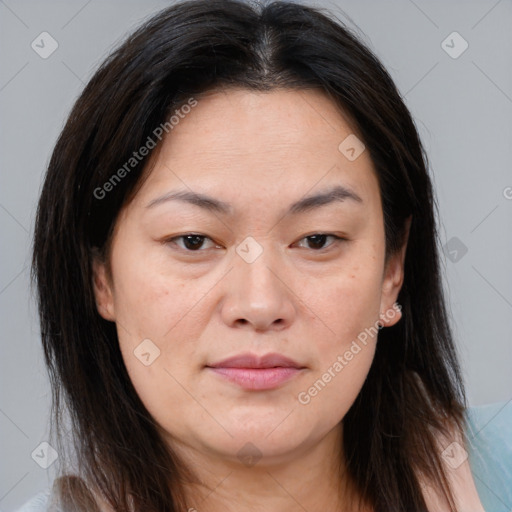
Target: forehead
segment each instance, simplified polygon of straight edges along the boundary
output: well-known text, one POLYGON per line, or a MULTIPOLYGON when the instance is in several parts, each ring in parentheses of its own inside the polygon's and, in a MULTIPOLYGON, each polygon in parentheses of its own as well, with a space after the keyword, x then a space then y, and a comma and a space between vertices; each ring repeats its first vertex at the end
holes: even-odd
POLYGON ((228 157, 228 150, 232 155, 267 154, 273 151, 282 151, 288 148, 294 152, 326 150, 330 152, 337 149, 338 143, 347 136, 355 132, 356 127, 349 123, 345 115, 321 90, 308 90, 278 89, 267 92, 259 92, 235 88, 207 92, 197 98, 197 106, 181 118, 178 123, 171 131, 164 144, 167 150, 172 150, 175 158, 188 154, 222 155, 228 157), (194 144, 190 144, 190 138, 194 138, 194 144))
MULTIPOLYGON (((347 116, 321 91, 280 89, 269 92, 256 92, 243 89, 214 90, 195 97, 197 105, 182 113, 150 163, 151 172, 139 193, 139 202, 147 202, 155 198, 155 194, 177 189, 217 196, 248 201, 252 197, 255 201, 272 196, 295 198, 339 183, 353 190, 367 202, 375 202, 379 195, 378 184, 371 159, 366 149, 355 159, 347 158, 345 141, 349 141, 352 146, 361 140, 356 127, 347 120, 347 116)), ((358 152, 365 146, 359 142, 358 152)))

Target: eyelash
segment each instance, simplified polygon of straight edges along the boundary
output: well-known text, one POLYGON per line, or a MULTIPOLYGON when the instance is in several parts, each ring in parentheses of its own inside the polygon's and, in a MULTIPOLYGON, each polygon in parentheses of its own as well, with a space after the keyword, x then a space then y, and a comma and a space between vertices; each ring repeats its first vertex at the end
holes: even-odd
MULTIPOLYGON (((327 246, 319 249, 310 249, 315 252, 320 253, 324 252, 328 250, 332 247, 343 241, 348 241, 347 239, 330 233, 313 233, 315 234, 308 235, 299 240, 300 241, 308 239, 317 236, 322 236, 334 238, 334 242, 327 246)), ((169 244, 177 245, 176 240, 183 239, 187 237, 197 237, 201 238, 205 240, 212 240, 205 235, 197 233, 188 233, 186 234, 170 238, 163 241, 164 243, 169 244)), ((178 246, 178 250, 184 251, 188 253, 197 253, 204 252, 205 249, 192 250, 182 247, 178 246)))

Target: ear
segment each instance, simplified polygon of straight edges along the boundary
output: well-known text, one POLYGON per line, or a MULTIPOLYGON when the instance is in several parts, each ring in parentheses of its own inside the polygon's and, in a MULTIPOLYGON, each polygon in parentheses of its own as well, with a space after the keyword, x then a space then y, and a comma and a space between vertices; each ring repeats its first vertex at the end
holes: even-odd
POLYGON ((98 313, 106 320, 115 321, 114 304, 111 279, 107 270, 107 264, 101 256, 97 248, 93 248, 93 285, 98 313))
POLYGON ((403 246, 390 257, 385 267, 382 285, 381 298, 381 303, 380 322, 383 327, 389 327, 396 324, 400 319, 402 315, 401 306, 395 303, 403 283, 404 277, 404 267, 406 251, 412 219, 412 215, 407 218, 405 225, 405 232, 403 246))

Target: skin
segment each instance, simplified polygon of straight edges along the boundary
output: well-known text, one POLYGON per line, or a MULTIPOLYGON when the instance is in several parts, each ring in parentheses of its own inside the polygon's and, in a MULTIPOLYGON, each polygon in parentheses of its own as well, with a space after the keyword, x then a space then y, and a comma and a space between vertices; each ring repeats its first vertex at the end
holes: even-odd
POLYGON ((383 214, 378 182, 368 149, 352 162, 337 149, 341 141, 357 131, 322 92, 282 90, 262 93, 233 89, 210 92, 197 98, 199 103, 175 127, 152 158, 147 181, 118 217, 111 246, 110 267, 97 259, 94 265, 96 302, 101 316, 116 323, 122 355, 134 387, 172 449, 199 475, 202 485, 188 485, 189 505, 202 512, 223 510, 282 511, 296 510, 299 505, 312 512, 338 509, 356 510, 350 485, 343 473, 344 462, 340 442, 344 416, 360 391, 372 363, 377 339, 375 335, 308 404, 299 403, 298 394, 308 390, 350 347, 359 334, 379 322, 388 327, 400 320, 400 312, 393 308, 403 281, 404 247, 384 265, 385 247, 383 214), (272 390, 247 391, 215 374, 205 366, 243 352, 259 355, 275 351, 293 359, 305 367, 293 379, 272 390), (363 202, 345 199, 295 215, 285 212, 294 201, 341 184, 358 194, 363 202), (175 189, 202 193, 231 204, 232 214, 214 213, 181 201, 169 201, 147 208, 149 202, 175 189), (133 353, 144 339, 151 339, 161 354, 147 367, 133 353), (235 250, 251 235, 263 252, 249 264, 235 250), (262 457, 251 467, 236 454, 249 442, 262 457), (203 234, 202 245, 193 251, 179 235, 203 234), (343 242, 330 237, 315 245, 308 236, 327 232, 346 238, 343 242))

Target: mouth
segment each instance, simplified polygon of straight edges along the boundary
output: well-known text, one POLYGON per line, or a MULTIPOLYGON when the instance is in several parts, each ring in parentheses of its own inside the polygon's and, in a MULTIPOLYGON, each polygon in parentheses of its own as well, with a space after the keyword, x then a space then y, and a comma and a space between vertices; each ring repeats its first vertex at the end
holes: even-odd
POLYGON ((206 367, 221 378, 233 383, 246 390, 268 390, 276 388, 284 384, 305 370, 306 368, 293 360, 280 354, 272 353, 260 357, 250 354, 241 354, 207 366, 206 367))

